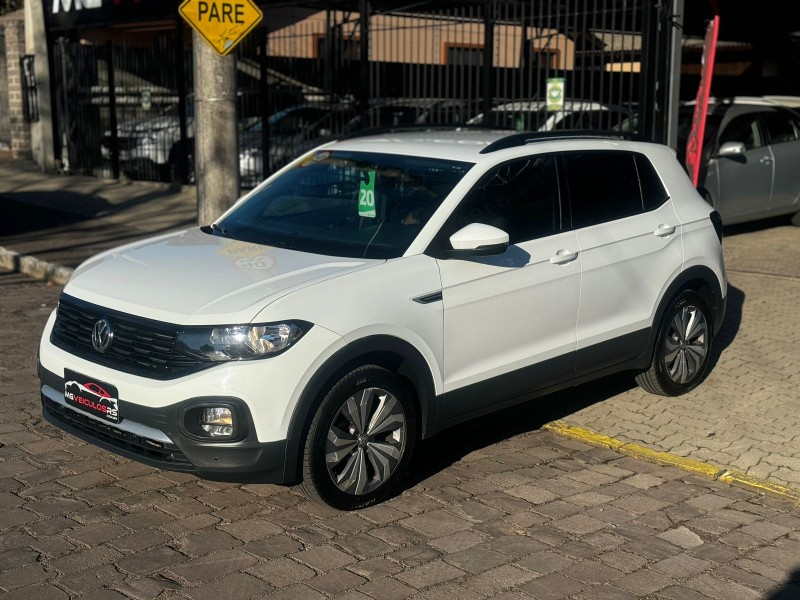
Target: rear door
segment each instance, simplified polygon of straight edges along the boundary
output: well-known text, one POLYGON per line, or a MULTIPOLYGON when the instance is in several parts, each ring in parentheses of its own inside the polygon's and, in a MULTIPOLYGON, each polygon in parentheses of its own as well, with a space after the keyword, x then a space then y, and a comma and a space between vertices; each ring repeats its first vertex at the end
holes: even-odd
POLYGON ((661 181, 648 158, 638 152, 604 151, 565 152, 563 158, 574 227, 580 248, 582 271, 581 296, 577 324, 577 374, 582 375, 634 358, 647 348, 652 316, 666 282, 670 281, 682 267, 683 251, 680 235, 680 223, 661 181))

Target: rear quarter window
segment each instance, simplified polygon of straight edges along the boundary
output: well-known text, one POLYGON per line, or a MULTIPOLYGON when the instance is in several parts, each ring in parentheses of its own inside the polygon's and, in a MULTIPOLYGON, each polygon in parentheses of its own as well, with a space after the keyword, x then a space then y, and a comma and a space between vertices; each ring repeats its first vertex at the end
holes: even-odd
POLYGON ((641 187, 643 209, 645 212, 656 209, 670 198, 655 168, 646 156, 636 153, 634 157, 636 164, 641 187))

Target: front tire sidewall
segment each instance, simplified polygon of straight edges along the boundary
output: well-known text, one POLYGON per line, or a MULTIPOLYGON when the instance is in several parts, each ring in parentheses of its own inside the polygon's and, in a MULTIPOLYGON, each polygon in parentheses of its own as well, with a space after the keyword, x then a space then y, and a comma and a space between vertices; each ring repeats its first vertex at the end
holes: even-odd
POLYGON ((304 455, 304 486, 307 490, 311 487, 312 494, 331 506, 344 510, 352 510, 365 507, 384 499, 393 492, 399 481, 405 474, 415 443, 417 432, 416 410, 411 399, 411 393, 401 379, 389 371, 376 366, 370 366, 357 369, 348 374, 332 387, 322 402, 309 428, 304 455), (343 404, 360 390, 371 387, 382 388, 392 394, 402 406, 406 421, 405 444, 402 456, 394 471, 383 484, 370 492, 359 495, 348 494, 339 489, 331 478, 325 460, 326 443, 328 430, 343 404))
POLYGON ((684 394, 692 390, 704 380, 708 372, 713 344, 713 325, 710 312, 702 298, 694 291, 684 291, 671 302, 663 317, 657 338, 654 359, 654 366, 659 383, 666 393, 671 396, 676 396, 684 394), (666 337, 670 328, 671 323, 677 313, 687 306, 695 306, 701 311, 706 321, 708 341, 706 354, 694 377, 685 383, 675 382, 668 374, 664 358, 666 337))

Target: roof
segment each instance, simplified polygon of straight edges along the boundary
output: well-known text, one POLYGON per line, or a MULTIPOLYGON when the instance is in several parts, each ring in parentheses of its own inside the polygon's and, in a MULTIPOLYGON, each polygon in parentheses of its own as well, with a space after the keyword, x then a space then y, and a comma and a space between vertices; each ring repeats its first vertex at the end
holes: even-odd
POLYGON ((398 154, 435 158, 444 158, 473 163, 481 161, 496 153, 499 157, 502 150, 515 154, 517 149, 534 144, 546 151, 565 150, 576 150, 614 146, 624 146, 631 149, 645 143, 623 140, 617 133, 574 131, 513 133, 508 131, 486 130, 466 130, 449 130, 393 131, 379 134, 348 138, 331 143, 326 147, 346 150, 398 154))

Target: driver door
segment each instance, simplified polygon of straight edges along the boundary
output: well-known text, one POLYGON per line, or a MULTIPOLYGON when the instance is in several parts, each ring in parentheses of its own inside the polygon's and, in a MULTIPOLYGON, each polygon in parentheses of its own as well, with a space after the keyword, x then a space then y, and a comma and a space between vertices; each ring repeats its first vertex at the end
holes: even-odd
POLYGON ((575 373, 576 324, 580 287, 580 261, 576 233, 562 229, 558 171, 555 155, 538 156, 506 162, 490 170, 464 199, 451 217, 434 243, 440 250, 450 250, 449 237, 469 223, 484 223, 506 231, 511 239, 508 248, 502 254, 480 257, 448 257, 440 252, 437 259, 441 275, 444 312, 444 418, 448 419, 474 412, 571 378, 575 373))

